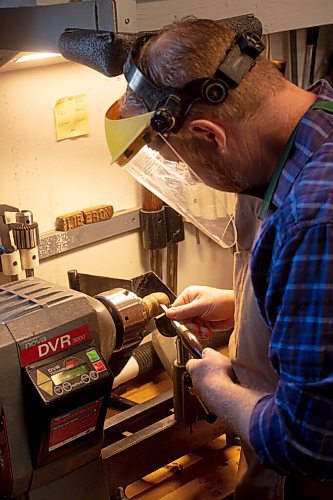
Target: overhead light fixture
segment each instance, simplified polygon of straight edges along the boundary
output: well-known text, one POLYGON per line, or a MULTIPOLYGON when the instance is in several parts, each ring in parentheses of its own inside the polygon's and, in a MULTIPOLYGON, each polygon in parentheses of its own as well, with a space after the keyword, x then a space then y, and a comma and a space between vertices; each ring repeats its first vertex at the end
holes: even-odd
POLYGON ((14 58, 14 62, 19 63, 21 63, 29 61, 34 61, 56 57, 61 57, 61 53, 33 53, 29 54, 25 54, 16 58, 14 58))
POLYGON ((50 65, 67 62, 67 61, 60 53, 44 52, 22 52, 8 51, 0 50, 0 73, 3 72, 19 70, 43 66, 50 65))

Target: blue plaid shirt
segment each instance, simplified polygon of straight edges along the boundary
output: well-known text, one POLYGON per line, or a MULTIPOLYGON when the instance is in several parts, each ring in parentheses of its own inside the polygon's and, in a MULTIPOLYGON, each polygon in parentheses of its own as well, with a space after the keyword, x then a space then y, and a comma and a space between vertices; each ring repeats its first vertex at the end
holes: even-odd
MULTIPOLYGON (((274 394, 263 397, 254 408, 250 424, 250 441, 255 451, 264 465, 282 474, 305 474, 319 480, 333 480, 333 114, 320 110, 309 109, 303 117, 295 139, 295 146, 281 174, 269 214, 264 221, 253 249, 251 269, 253 285, 261 313, 272 333, 269 354, 271 363, 281 379, 274 394)), ((318 95, 317 99, 333 101, 333 89, 324 81, 320 81, 311 90, 318 95)))

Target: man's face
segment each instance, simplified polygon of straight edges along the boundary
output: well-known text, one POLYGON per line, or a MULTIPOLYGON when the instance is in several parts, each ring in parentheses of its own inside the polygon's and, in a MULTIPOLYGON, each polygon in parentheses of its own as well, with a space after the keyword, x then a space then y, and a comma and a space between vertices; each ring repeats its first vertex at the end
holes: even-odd
POLYGON ((193 136, 189 139, 185 140, 176 136, 169 136, 168 141, 187 165, 203 183, 217 190, 237 193, 246 192, 248 186, 238 165, 239 161, 237 160, 236 155, 230 155, 230 152, 220 152, 205 141, 193 136), (230 156, 235 158, 234 162, 230 156))

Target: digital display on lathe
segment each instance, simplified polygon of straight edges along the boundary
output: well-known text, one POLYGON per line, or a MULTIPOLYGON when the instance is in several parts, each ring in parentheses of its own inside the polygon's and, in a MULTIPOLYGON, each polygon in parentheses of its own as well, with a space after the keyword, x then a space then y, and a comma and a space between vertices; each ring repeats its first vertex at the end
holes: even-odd
POLYGON ((67 381, 69 381, 84 374, 88 374, 89 373, 89 369, 88 364, 84 363, 69 369, 53 375, 51 377, 52 380, 55 385, 59 385, 67 381))

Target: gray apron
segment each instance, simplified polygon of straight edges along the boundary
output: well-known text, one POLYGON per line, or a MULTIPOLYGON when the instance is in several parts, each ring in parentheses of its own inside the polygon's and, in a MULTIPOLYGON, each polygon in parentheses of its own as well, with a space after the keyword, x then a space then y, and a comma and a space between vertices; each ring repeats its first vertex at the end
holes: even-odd
MULTIPOLYGON (((254 239, 260 225, 258 214, 263 201, 247 195, 238 195, 236 205, 235 216, 238 238, 234 260, 235 323, 234 330, 229 342, 229 355, 236 375, 241 385, 247 387, 270 393, 274 392, 278 381, 278 376, 269 362, 268 351, 271 334, 262 318, 257 305, 250 276, 250 268, 251 250, 254 239)), ((284 478, 276 473, 263 467, 255 454, 249 446, 243 444, 237 479, 237 485, 235 493, 235 500, 248 500, 252 499, 261 500, 278 500, 283 499, 283 488, 284 478)))

